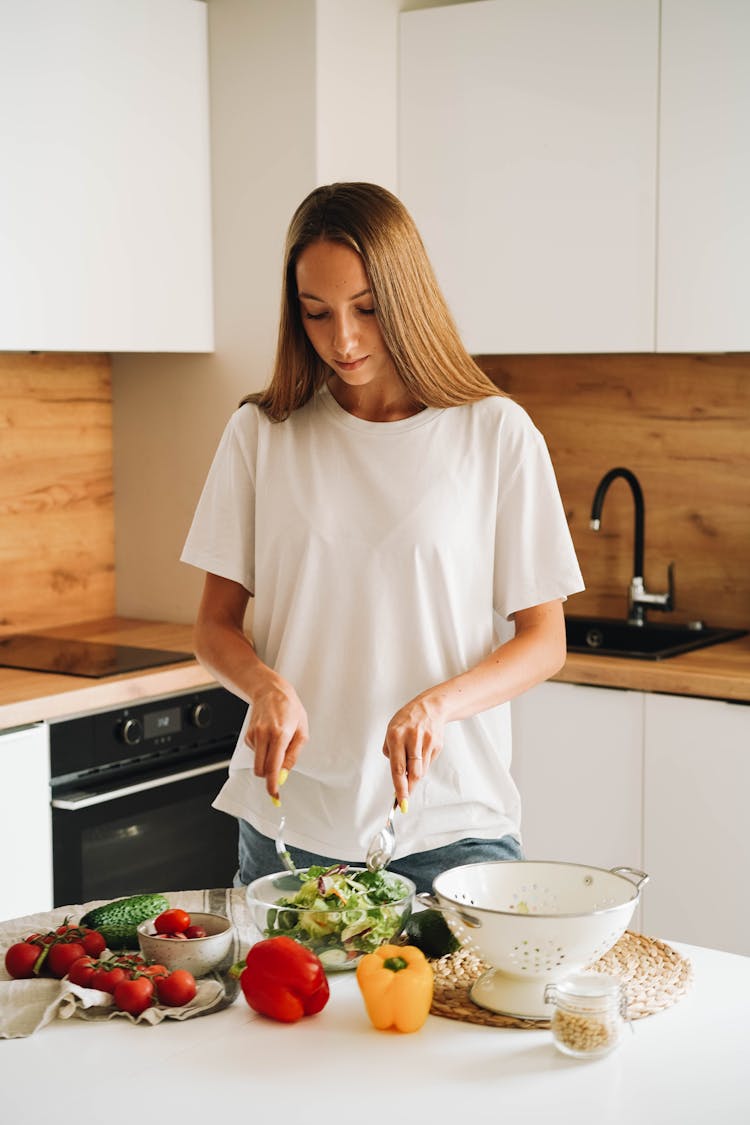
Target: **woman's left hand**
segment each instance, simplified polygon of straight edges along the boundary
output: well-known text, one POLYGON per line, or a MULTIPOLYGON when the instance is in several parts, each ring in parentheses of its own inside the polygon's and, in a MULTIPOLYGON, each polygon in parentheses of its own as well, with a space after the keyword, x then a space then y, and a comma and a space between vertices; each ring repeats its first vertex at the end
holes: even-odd
POLYGON ((515 635, 490 653, 471 669, 423 692, 401 708, 388 723, 383 752, 389 758, 395 793, 399 803, 405 800, 442 750, 445 726, 450 722, 467 718, 509 700, 557 672, 564 663, 566 655, 565 626, 561 599, 554 600, 514 612, 515 635))
POLYGON ((442 750, 445 724, 438 707, 425 696, 418 696, 399 709, 388 724, 383 749, 384 755, 389 758, 395 794, 399 804, 406 799, 416 783, 424 777, 431 764, 442 750))

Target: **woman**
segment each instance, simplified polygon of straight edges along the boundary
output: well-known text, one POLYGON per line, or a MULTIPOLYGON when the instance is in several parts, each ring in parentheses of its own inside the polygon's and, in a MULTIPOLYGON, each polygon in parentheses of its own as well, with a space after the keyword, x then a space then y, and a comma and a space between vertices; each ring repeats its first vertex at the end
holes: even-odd
POLYGON ((182 558, 207 572, 194 636, 197 656, 219 681, 251 705, 217 807, 240 818, 240 884, 279 869, 274 844, 282 784, 286 837, 298 866, 339 861, 361 864, 395 797, 401 808, 393 869, 427 890, 440 870, 477 860, 521 857, 519 798, 510 775, 510 699, 559 670, 566 656, 562 600, 583 586, 546 447, 527 415, 483 374, 462 346, 412 219, 395 196, 374 184, 350 183, 317 188, 299 205, 288 231, 278 345, 272 380, 265 391, 247 397, 229 420, 204 488, 182 558), (249 598, 253 598, 252 642, 244 630, 249 598))

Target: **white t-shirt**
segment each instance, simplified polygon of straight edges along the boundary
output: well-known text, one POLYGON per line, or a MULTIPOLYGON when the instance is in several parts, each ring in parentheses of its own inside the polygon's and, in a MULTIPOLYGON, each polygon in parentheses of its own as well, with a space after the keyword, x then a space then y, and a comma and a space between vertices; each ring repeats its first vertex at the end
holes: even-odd
MULTIPOLYGON (((233 413, 219 445, 182 554, 183 561, 241 584, 254 596, 253 638, 259 657, 293 684, 308 714, 310 737, 281 792, 287 844, 343 860, 362 860, 394 797, 387 757, 381 753, 387 725, 394 712, 420 692, 475 665, 512 632, 505 620, 516 611, 579 591, 583 585, 546 445, 523 409, 509 398, 495 397, 444 410, 429 408, 407 419, 383 424, 351 416, 325 388, 282 423, 273 423, 252 404, 233 413)), ((408 814, 397 818, 397 857, 441 846, 465 837, 496 838, 511 833, 520 838, 520 801, 509 771, 511 756, 510 707, 504 704, 446 727, 444 749, 410 796, 408 814)), ((274 838, 279 820, 241 735, 216 807, 250 822, 259 832, 274 838)))

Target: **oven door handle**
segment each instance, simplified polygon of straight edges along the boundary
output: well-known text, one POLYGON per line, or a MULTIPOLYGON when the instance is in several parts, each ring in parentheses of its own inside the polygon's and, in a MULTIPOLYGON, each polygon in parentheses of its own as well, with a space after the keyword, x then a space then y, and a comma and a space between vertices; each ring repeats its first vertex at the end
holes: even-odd
POLYGON ((173 784, 209 773, 225 769, 230 765, 230 758, 166 776, 145 781, 113 790, 86 794, 78 798, 53 798, 51 803, 53 808, 70 811, 76 811, 149 790, 173 784))

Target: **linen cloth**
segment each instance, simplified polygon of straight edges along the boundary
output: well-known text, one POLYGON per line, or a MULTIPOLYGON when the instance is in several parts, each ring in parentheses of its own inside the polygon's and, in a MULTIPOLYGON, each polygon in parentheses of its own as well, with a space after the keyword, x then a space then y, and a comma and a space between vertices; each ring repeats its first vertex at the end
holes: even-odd
POLYGON ((89 910, 111 900, 98 900, 80 905, 73 905, 0 923, 0 1038, 20 1038, 34 1034, 55 1019, 79 1018, 93 1020, 127 1019, 134 1023, 154 1025, 165 1019, 183 1020, 216 1012, 233 1003, 240 991, 239 982, 227 974, 228 967, 245 957, 248 948, 260 937, 250 920, 243 888, 164 893, 170 906, 180 906, 189 912, 206 912, 226 915, 235 926, 234 941, 226 958, 214 973, 198 980, 196 997, 186 1006, 172 1008, 156 1005, 135 1016, 117 1009, 109 993, 79 987, 67 981, 44 977, 25 980, 12 980, 4 966, 5 950, 35 931, 46 932, 64 923, 67 917, 74 925, 89 910))

